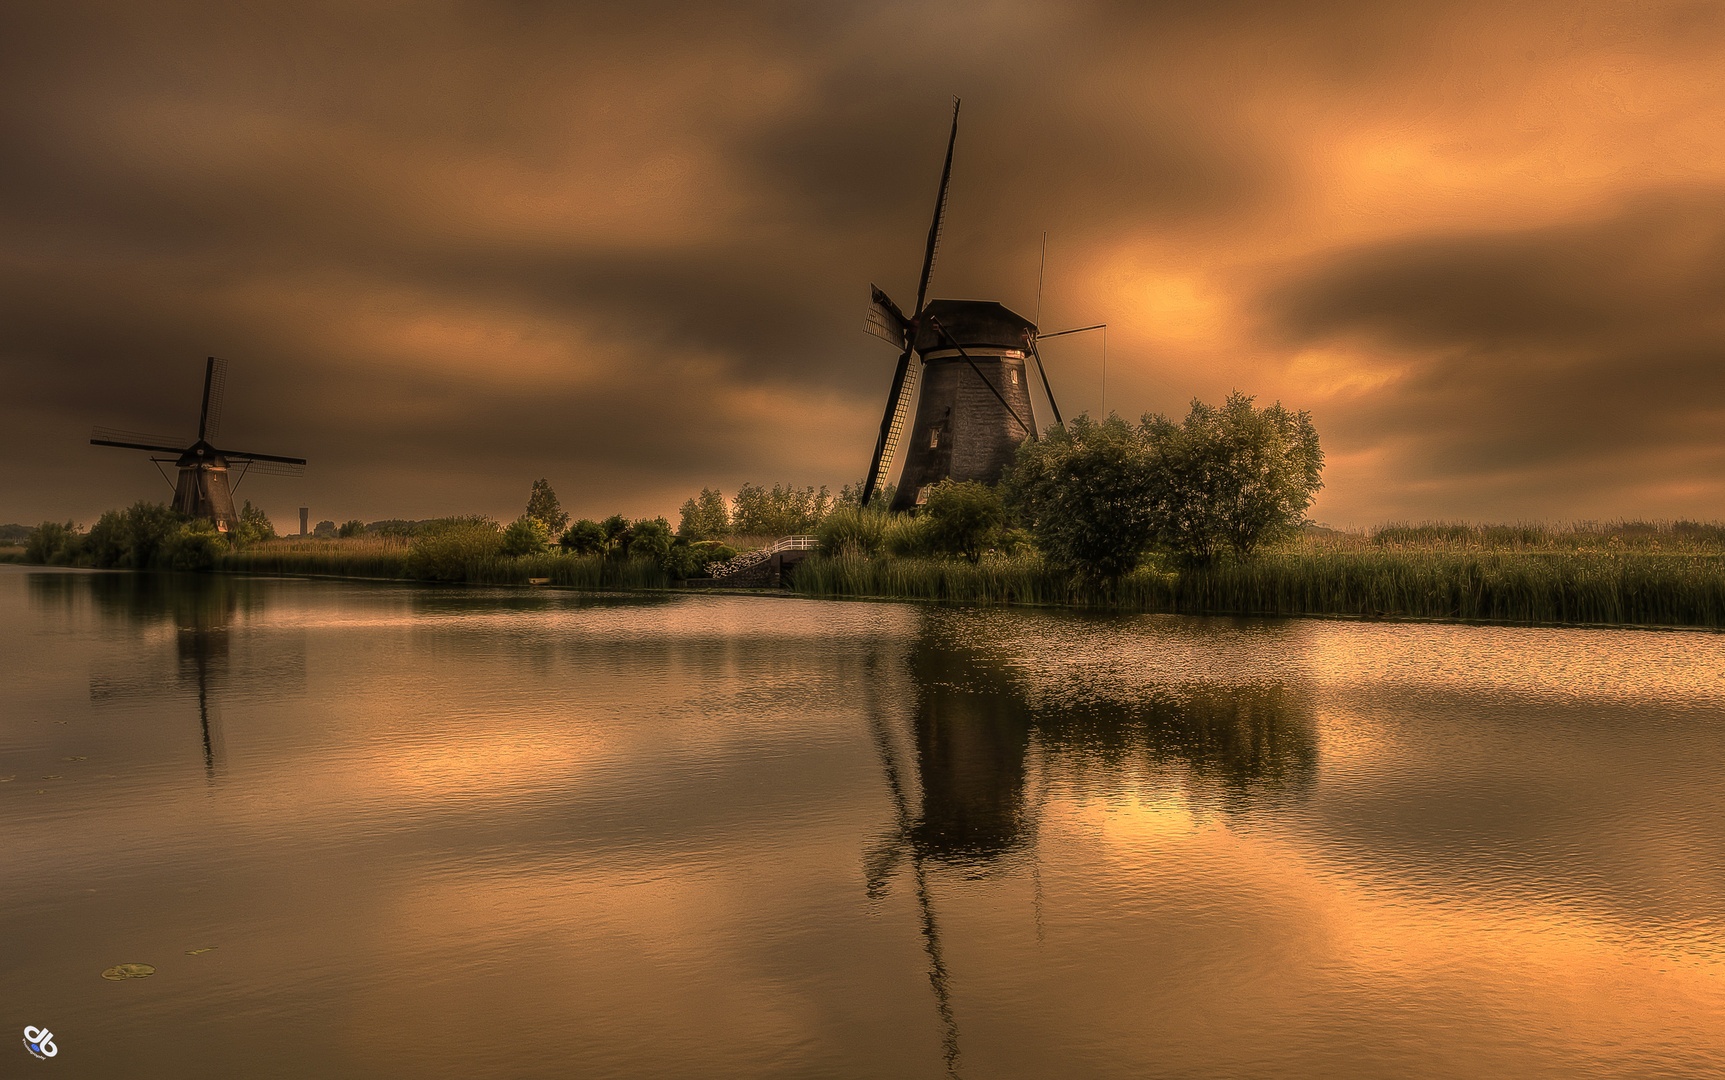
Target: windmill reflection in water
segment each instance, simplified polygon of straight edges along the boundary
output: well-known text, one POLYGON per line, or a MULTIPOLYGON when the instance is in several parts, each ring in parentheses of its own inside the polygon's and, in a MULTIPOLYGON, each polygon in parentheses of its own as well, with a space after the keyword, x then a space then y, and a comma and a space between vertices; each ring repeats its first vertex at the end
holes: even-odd
POLYGON ((1220 811, 1244 811, 1266 796, 1298 795, 1316 776, 1317 744, 1314 725, 1297 692, 1281 684, 1220 684, 1140 685, 1125 696, 1015 662, 1000 648, 958 641, 952 621, 931 611, 907 656, 878 651, 868 656, 865 695, 871 733, 893 808, 893 823, 862 855, 869 898, 884 901, 894 878, 908 868, 949 1075, 959 1076, 959 1030, 953 973, 947 965, 932 869, 957 869, 972 879, 1029 865, 1038 942, 1042 941, 1042 890, 1037 846, 1046 804, 1058 769, 1062 784, 1082 793, 1087 784, 1109 783, 1138 762, 1180 768, 1220 811))
MULTIPOLYGON (((245 579, 187 574, 94 574, 48 579, 49 584, 89 588, 98 610, 125 626, 141 629, 172 626, 176 664, 171 685, 166 685, 160 671, 102 672, 90 677, 91 702, 106 705, 159 696, 165 689, 195 695, 205 774, 213 783, 226 764, 220 702, 229 685, 230 653, 234 646, 233 626, 263 600, 253 592, 260 586, 245 579)), ((265 656, 250 655, 242 664, 252 678, 264 679, 280 690, 304 689, 304 641, 272 639, 265 656)))

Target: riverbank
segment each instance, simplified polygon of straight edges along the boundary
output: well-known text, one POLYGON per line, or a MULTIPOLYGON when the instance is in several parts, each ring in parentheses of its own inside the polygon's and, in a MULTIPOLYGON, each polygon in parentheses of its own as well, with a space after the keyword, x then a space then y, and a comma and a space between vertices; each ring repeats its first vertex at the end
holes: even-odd
POLYGON ((554 586, 583 589, 668 589, 673 583, 664 571, 649 560, 613 561, 597 555, 583 556, 556 552, 520 557, 493 556, 466 560, 455 566, 439 566, 437 577, 416 576, 409 559, 410 546, 406 541, 383 538, 346 539, 298 539, 265 542, 220 556, 214 569, 219 572, 270 575, 442 581, 490 585, 529 585, 537 579, 554 586))
MULTIPOLYGON (((1090 608, 1124 611, 1271 616, 1336 616, 1549 624, 1635 625, 1725 628, 1725 528, 1621 525, 1585 528, 1428 526, 1383 528, 1370 535, 1313 531, 1244 562, 1226 561, 1204 570, 1178 570, 1154 561, 1109 589, 1083 589, 1033 554, 986 557, 974 564, 961 560, 811 556, 788 581, 789 593, 812 598, 867 598, 1090 608)), ((230 573, 416 580, 405 539, 275 540, 222 556, 215 569, 230 573)), ((574 589, 671 589, 679 584, 652 562, 550 553, 518 558, 493 557, 470 560, 437 579, 483 585, 545 584, 574 589)), ((680 583, 701 590, 703 581, 680 583)))

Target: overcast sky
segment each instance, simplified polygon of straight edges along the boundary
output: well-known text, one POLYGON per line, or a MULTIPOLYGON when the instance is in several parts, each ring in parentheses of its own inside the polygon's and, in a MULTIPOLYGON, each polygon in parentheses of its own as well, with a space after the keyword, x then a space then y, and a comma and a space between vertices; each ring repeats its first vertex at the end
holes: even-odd
MULTIPOLYGON (((1725 4, 1367 2, 580 4, 566 3, 21 3, 0 5, 0 521, 91 520, 104 509, 171 493, 143 454, 87 445, 92 424, 185 436, 195 430, 205 355, 232 361, 221 444, 311 459, 305 478, 253 477, 240 488, 288 529, 306 504, 315 520, 519 512, 543 475, 577 516, 668 514, 700 487, 781 482, 838 487, 866 472, 896 356, 861 327, 871 281, 911 305, 955 94, 964 98, 949 213, 931 294, 997 300, 1034 318, 1042 235, 1048 233, 1043 329, 1107 322, 1106 408, 1132 419, 1242 392, 1312 413, 1329 460, 1314 518, 1343 527, 1394 520, 1725 518, 1725 4)), ((1066 415, 1103 408, 1102 339, 1090 333, 1047 343, 1049 376, 1066 415)))

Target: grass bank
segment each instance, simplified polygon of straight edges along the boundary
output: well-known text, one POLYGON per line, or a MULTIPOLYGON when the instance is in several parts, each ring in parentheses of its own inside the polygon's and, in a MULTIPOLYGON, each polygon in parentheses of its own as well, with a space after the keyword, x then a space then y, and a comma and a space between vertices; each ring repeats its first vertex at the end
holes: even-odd
POLYGON ((1152 562, 1108 592, 1085 592, 1034 556, 986 557, 976 564, 940 560, 842 557, 809 559, 797 569, 792 588, 805 596, 898 598, 997 603, 1061 604, 1135 611, 1199 614, 1332 615, 1541 623, 1725 627, 1725 527, 1629 524, 1605 526, 1392 526, 1370 534, 1313 532, 1243 562, 1224 562, 1207 569, 1178 571, 1152 562))
MULTIPOLYGON (((408 540, 370 536, 346 539, 287 539, 263 542, 222 556, 215 568, 219 572, 296 576, 323 576, 420 580, 412 571, 408 540)), ((531 579, 544 578, 552 585, 576 588, 669 589, 670 579, 659 567, 646 560, 617 561, 595 556, 549 553, 524 557, 484 556, 463 560, 458 567, 441 567, 439 580, 453 580, 471 584, 528 585, 531 579)))

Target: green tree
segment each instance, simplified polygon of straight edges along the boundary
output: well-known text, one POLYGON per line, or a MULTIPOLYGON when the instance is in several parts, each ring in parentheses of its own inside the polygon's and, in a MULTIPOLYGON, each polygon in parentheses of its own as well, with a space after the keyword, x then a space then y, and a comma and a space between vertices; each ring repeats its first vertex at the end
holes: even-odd
POLYGON ((739 490, 733 501, 731 529, 740 534, 780 536, 814 531, 834 503, 834 498, 825 486, 817 490, 813 487, 801 488, 776 484, 771 490, 746 482, 739 490))
POLYGON ((1001 497, 991 485, 973 481, 957 482, 946 480, 934 486, 921 512, 928 521, 929 538, 935 550, 943 554, 961 556, 974 563, 980 560, 981 552, 989 547, 1006 520, 1001 497))
POLYGON ((568 514, 562 510, 558 499, 545 477, 534 482, 524 516, 543 524, 546 536, 560 536, 566 528, 570 519, 568 514))
POLYGON ((518 557, 532 554, 543 553, 548 540, 548 534, 542 521, 530 516, 524 515, 515 521, 504 531, 501 551, 505 556, 518 557))
POLYGON ((574 523, 559 539, 559 544, 568 552, 578 555, 589 555, 604 554, 610 544, 604 528, 599 523, 589 519, 583 519, 574 523))
POLYGON ((731 520, 727 502, 721 491, 704 487, 698 498, 687 500, 680 509, 678 536, 692 543, 721 538, 730 532, 731 520))
POLYGON ((266 514, 247 500, 241 509, 234 537, 237 543, 244 546, 264 540, 275 539, 277 535, 272 523, 266 514))
POLYGON ((634 522, 629 528, 623 547, 625 555, 630 558, 643 558, 650 559, 662 567, 668 567, 674 539, 668 521, 661 517, 654 519, 644 519, 634 522))
POLYGON ((1157 490, 1151 461, 1141 434, 1114 414, 1099 424, 1083 414, 1065 428, 1050 426, 1041 439, 1024 441, 1002 486, 1007 504, 1030 529, 1045 560, 1071 572, 1086 584, 1111 583, 1134 569, 1157 535, 1154 497, 1157 490))
POLYGON ((111 510, 102 514, 96 524, 91 527, 86 539, 86 552, 93 565, 100 568, 112 568, 124 565, 131 554, 131 532, 126 512, 111 510))
POLYGON ((338 533, 339 538, 352 538, 364 536, 365 531, 365 524, 358 519, 351 519, 340 526, 338 533))
POLYGON ((608 550, 626 544, 625 538, 630 528, 630 520, 619 514, 614 514, 599 523, 605 535, 608 550))
MULTIPOLYGON (((854 484, 845 484, 834 500, 834 506, 860 506, 862 493, 866 485, 866 477, 860 479, 854 484)), ((888 511, 897 490, 897 484, 884 484, 869 502, 867 510, 884 514, 888 511)))
POLYGON ((1309 412, 1291 413, 1278 403, 1260 410, 1253 408, 1253 398, 1235 392, 1217 409, 1194 399, 1188 418, 1179 426, 1162 416, 1147 416, 1142 423, 1142 438, 1153 465, 1154 487, 1152 502, 1158 541, 1185 564, 1200 566, 1210 564, 1225 548, 1244 560, 1263 544, 1292 534, 1305 519, 1305 512, 1322 484, 1323 454, 1309 412))
POLYGON ((158 554, 169 537, 177 533, 180 524, 186 519, 166 504, 140 501, 126 511, 128 558, 124 564, 137 569, 147 569, 157 564, 158 554))

